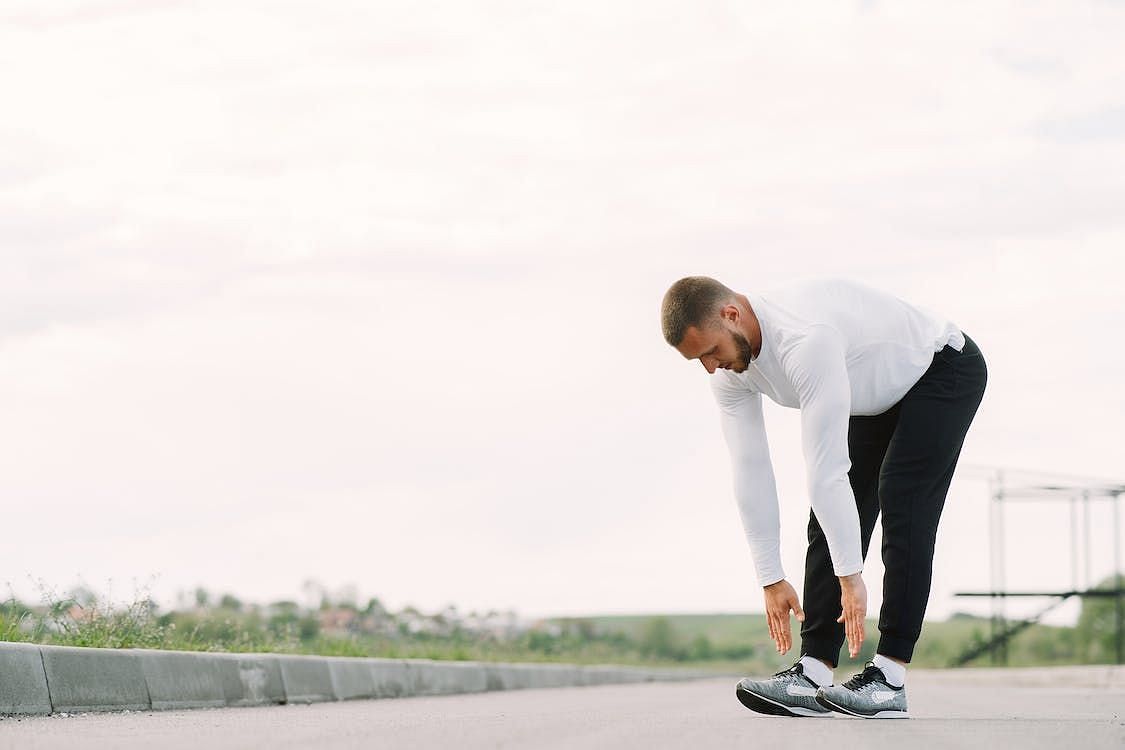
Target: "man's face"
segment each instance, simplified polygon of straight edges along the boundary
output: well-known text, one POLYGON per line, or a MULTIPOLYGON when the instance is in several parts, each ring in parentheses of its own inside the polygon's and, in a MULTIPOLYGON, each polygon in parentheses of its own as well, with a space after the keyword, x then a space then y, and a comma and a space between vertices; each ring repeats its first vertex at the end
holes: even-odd
POLYGON ((717 369, 727 369, 740 373, 745 371, 752 356, 752 349, 748 340, 730 324, 721 320, 717 325, 701 327, 689 327, 677 349, 686 359, 698 359, 710 375, 717 369))

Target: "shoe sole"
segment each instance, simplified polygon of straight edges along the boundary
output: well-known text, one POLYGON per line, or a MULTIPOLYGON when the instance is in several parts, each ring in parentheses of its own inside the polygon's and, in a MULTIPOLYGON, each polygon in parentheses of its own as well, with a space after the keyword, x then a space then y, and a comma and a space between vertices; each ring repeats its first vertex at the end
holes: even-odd
POLYGON ((738 699, 746 708, 759 713, 771 715, 798 718, 804 718, 827 717, 831 716, 831 711, 817 711, 796 706, 786 706, 776 701, 748 690, 743 689, 740 685, 736 685, 736 695, 738 699))
POLYGON ((910 715, 906 711, 888 710, 880 711, 870 714, 861 713, 854 710, 843 707, 818 694, 815 698, 816 702, 823 707, 836 712, 855 717, 869 719, 909 719, 910 715))

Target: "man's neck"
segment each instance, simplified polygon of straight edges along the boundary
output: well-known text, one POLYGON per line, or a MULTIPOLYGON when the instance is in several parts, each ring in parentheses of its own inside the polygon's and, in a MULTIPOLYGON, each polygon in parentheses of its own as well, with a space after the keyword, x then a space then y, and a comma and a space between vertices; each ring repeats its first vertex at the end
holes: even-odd
POLYGON ((750 344, 752 352, 752 356, 755 360, 760 353, 762 346, 762 335, 759 320, 748 299, 745 295, 738 295, 738 299, 740 303, 745 309, 746 313, 743 317, 742 324, 742 333, 750 344))

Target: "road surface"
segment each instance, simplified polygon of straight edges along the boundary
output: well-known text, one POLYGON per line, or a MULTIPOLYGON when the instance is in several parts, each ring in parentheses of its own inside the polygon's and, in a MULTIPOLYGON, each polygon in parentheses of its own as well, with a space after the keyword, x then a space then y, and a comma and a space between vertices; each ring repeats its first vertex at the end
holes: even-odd
POLYGON ((246 708, 9 718, 0 721, 0 748, 161 748, 165 750, 244 748, 312 748, 336 750, 367 748, 618 748, 862 748, 1061 748, 1125 748, 1125 688, 1022 685, 999 679, 985 685, 958 679, 955 672, 937 678, 918 672, 908 684, 912 720, 860 720, 837 715, 824 719, 790 719, 755 715, 736 701, 733 677, 687 682, 497 692, 465 695, 246 708))

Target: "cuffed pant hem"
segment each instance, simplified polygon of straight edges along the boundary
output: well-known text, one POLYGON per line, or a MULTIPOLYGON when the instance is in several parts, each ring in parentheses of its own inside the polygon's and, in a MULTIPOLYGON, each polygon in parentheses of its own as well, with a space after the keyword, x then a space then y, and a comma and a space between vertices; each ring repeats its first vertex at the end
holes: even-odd
POLYGON ((876 653, 908 663, 911 661, 913 651, 915 644, 914 640, 892 636, 881 635, 878 647, 877 646, 876 653))
POLYGON ((801 656, 809 656, 829 662, 833 668, 837 668, 839 661, 839 655, 842 644, 812 639, 803 639, 801 645, 801 656))

